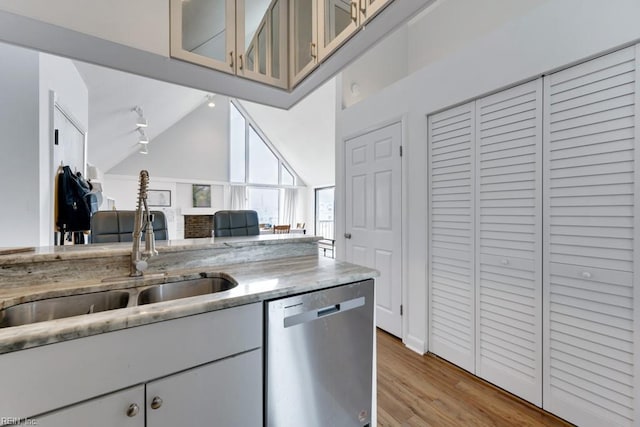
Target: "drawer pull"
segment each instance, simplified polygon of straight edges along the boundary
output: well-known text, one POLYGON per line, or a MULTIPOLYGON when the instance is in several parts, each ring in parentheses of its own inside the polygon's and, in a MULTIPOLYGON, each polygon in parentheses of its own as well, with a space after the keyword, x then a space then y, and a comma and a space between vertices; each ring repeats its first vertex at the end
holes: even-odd
POLYGON ((134 417, 138 415, 139 411, 139 407, 137 404, 133 403, 127 408, 126 415, 129 417, 134 417))
POLYGON ((583 272, 582 272, 581 276, 586 279, 590 279, 592 278, 592 274, 589 272, 585 272, 587 271, 583 272))
POLYGON ((507 265, 509 264, 509 260, 505 258, 501 260, 501 262, 503 265, 507 265))
POLYGON ((159 397, 157 396, 153 398, 150 407, 155 410, 160 408, 162 406, 163 402, 163 400, 159 397))

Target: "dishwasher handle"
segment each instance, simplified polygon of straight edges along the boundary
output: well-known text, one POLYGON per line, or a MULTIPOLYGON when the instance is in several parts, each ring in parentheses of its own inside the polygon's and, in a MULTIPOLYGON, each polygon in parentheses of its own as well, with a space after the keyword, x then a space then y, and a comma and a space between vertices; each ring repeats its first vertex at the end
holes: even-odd
POLYGON ((286 328, 300 324, 309 322, 332 315, 345 312, 365 305, 365 297, 363 296, 345 301, 333 305, 300 313, 290 316, 284 318, 284 327, 286 328))
POLYGON ((339 311, 340 311, 340 304, 335 304, 335 305, 324 308, 317 311, 317 317, 321 317, 335 313, 339 311))

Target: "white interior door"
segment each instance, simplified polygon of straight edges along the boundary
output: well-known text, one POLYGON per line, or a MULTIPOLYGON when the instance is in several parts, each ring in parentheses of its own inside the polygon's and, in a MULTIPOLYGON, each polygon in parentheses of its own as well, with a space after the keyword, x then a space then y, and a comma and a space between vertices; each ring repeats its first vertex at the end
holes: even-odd
POLYGON ((429 351, 471 372, 475 372, 475 315, 474 252, 474 139, 475 125, 474 102, 430 116, 428 120, 429 133, 429 234, 428 269, 430 305, 429 310, 429 351))
POLYGON ((495 94, 476 101, 476 284, 476 374, 481 377, 537 405, 542 404, 542 269, 541 244, 542 96, 542 78, 495 94))
POLYGON ((640 243, 638 239, 640 220, 637 208, 640 198, 638 186, 640 153, 638 149, 639 61, 636 47, 630 47, 545 77, 544 152, 544 208, 546 221, 544 227, 544 408, 580 426, 639 426, 640 420, 637 414, 639 361, 638 348, 640 243))
POLYGON ((402 133, 401 123, 396 123, 346 141, 346 224, 345 228, 346 246, 346 260, 358 264, 379 270, 381 276, 376 279, 376 319, 377 326, 399 337, 402 337, 402 319, 401 315, 402 289, 401 210, 401 159, 400 152, 402 133))

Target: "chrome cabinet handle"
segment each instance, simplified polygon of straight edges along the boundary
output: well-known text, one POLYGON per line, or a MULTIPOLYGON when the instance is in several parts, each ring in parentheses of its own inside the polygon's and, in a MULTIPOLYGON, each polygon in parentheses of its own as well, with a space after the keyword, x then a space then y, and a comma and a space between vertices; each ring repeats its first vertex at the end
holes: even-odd
POLYGON ((243 70, 243 56, 241 53, 238 57, 239 63, 239 69, 242 70, 243 70))
POLYGON ((232 51, 229 52, 230 58, 230 67, 233 68, 234 66, 234 52, 232 51))
POLYGON ((129 417, 134 417, 138 415, 140 407, 136 404, 134 403, 127 408, 126 415, 129 417))
POLYGON ((317 58, 316 47, 316 43, 312 42, 311 42, 310 46, 311 52, 311 57, 315 59, 317 58))
POLYGON ((351 233, 344 233, 344 237, 347 239, 351 239, 352 237, 351 233))
POLYGON ((162 406, 163 402, 163 400, 159 397, 157 396, 153 398, 150 407, 155 410, 160 408, 162 406))

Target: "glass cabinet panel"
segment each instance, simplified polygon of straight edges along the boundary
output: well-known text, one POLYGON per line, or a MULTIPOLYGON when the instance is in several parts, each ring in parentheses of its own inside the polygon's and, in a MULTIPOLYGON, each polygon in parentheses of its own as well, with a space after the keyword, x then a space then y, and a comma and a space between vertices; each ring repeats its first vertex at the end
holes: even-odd
POLYGON ((371 18, 383 8, 394 0, 358 0, 359 8, 361 15, 361 23, 363 23, 371 18))
POLYGON ((286 62, 286 49, 281 49, 280 40, 286 40, 286 28, 279 24, 286 19, 286 11, 280 7, 281 0, 238 0, 238 18, 237 37, 239 65, 238 72, 242 76, 281 87, 287 87, 286 76, 280 71, 280 63, 286 62))
POLYGON ((230 73, 235 73, 235 0, 171 0, 171 55, 175 57, 230 73))
POLYGON ((295 84, 307 75, 313 68, 317 62, 316 15, 316 0, 290 0, 290 22, 292 73, 292 79, 295 84))
POLYGON ((351 34, 357 29, 358 23, 358 6, 356 1, 348 0, 321 0, 321 38, 322 42, 321 57, 325 56, 325 52, 332 50, 345 40, 351 34))

